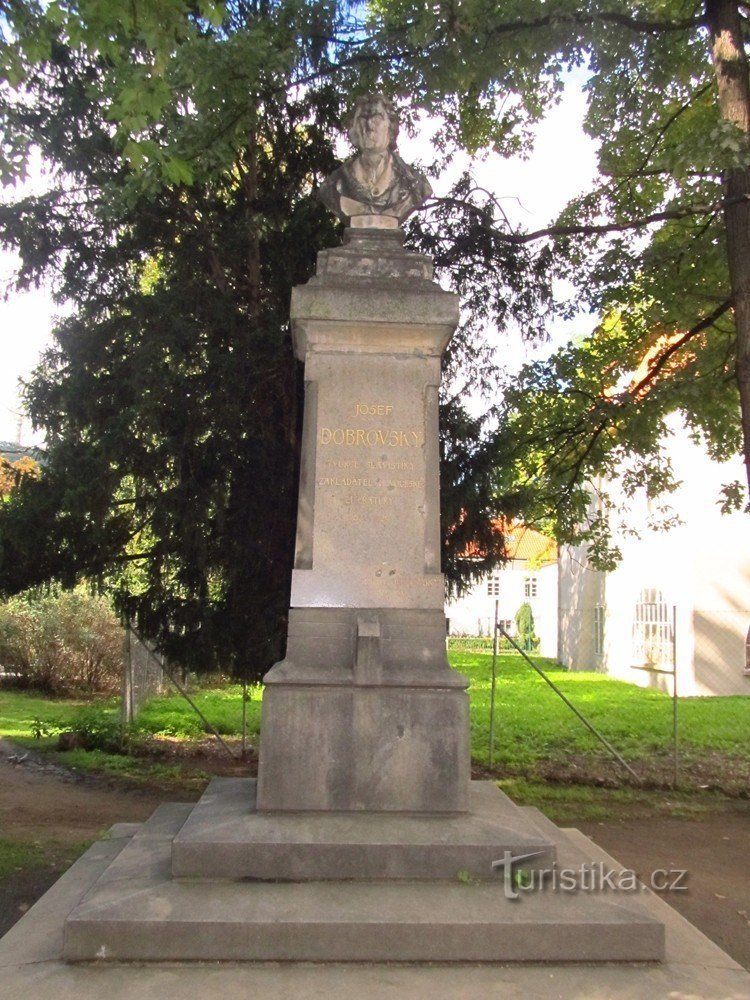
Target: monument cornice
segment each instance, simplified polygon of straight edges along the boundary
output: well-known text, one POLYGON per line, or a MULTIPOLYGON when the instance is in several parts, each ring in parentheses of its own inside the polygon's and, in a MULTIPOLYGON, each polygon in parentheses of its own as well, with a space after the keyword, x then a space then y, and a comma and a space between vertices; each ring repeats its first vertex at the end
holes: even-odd
POLYGON ((455 322, 404 322, 404 312, 398 317, 381 314, 377 318, 359 319, 352 317, 345 319, 304 317, 293 321, 292 331, 295 356, 303 361, 314 353, 347 353, 421 356, 439 358, 447 345, 455 329, 455 322))

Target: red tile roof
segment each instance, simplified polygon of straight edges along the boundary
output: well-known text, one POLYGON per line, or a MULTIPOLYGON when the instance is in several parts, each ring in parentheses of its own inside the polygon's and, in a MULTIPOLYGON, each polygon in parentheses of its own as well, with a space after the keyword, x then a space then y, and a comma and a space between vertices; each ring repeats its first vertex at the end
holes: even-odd
MULTIPOLYGON (((508 560, 539 567, 556 563, 558 556, 556 542, 534 529, 520 523, 508 524, 501 520, 493 521, 493 527, 504 536, 506 556, 508 560)), ((464 558, 480 558, 485 554, 478 550, 477 545, 469 545, 463 554, 464 558)))

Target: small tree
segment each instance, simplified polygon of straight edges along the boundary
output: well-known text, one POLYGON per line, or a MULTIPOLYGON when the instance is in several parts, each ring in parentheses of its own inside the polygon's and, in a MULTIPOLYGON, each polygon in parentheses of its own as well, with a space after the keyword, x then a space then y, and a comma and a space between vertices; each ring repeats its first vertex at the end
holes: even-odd
POLYGON ((533 612, 531 606, 528 602, 524 602, 519 608, 516 614, 515 619, 517 632, 520 642, 521 648, 527 651, 531 651, 534 647, 535 641, 534 628, 535 626, 533 612))

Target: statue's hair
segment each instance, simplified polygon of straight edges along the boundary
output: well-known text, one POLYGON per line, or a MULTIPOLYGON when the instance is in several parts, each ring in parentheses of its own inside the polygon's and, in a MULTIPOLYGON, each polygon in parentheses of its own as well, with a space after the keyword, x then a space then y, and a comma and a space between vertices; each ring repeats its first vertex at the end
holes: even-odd
POLYGON ((399 128, 399 121, 396 109, 392 101, 381 93, 373 92, 358 97, 351 112, 348 131, 350 138, 358 113, 365 108, 375 103, 381 103, 388 118, 390 138, 389 145, 390 149, 395 149, 399 128))

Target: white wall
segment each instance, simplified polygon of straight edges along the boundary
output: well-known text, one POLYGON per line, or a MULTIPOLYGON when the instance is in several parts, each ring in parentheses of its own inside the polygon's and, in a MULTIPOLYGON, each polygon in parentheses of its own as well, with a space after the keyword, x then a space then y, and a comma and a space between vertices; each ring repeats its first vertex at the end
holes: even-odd
POLYGON ((557 564, 551 564, 538 569, 529 569, 521 565, 511 564, 491 575, 499 581, 499 592, 497 597, 488 593, 488 578, 482 579, 463 597, 447 602, 445 612, 450 622, 450 634, 491 635, 495 612, 495 602, 498 601, 498 619, 512 622, 510 633, 515 634, 515 616, 520 606, 527 601, 531 604, 535 622, 535 630, 540 639, 540 653, 545 656, 557 657, 557 564), (525 597, 525 580, 530 577, 536 578, 536 597, 525 597))
MULTIPOLYGON (((598 573, 586 565, 584 547, 560 550, 560 603, 559 660, 572 669, 599 670, 643 686, 654 686, 671 691, 671 678, 633 669, 633 614, 639 595, 645 587, 660 590, 667 605, 676 609, 676 658, 680 695, 750 694, 750 678, 744 674, 746 637, 750 623, 750 517, 743 513, 722 516, 716 500, 722 483, 742 476, 742 470, 712 463, 684 434, 677 434, 670 444, 670 456, 681 485, 669 501, 684 522, 670 531, 644 531, 641 538, 624 535, 618 540, 624 557, 614 573, 598 573), (604 646, 601 655, 595 653, 594 608, 598 603, 606 608, 604 646)), ((633 502, 632 523, 646 523, 645 501, 633 502)))

